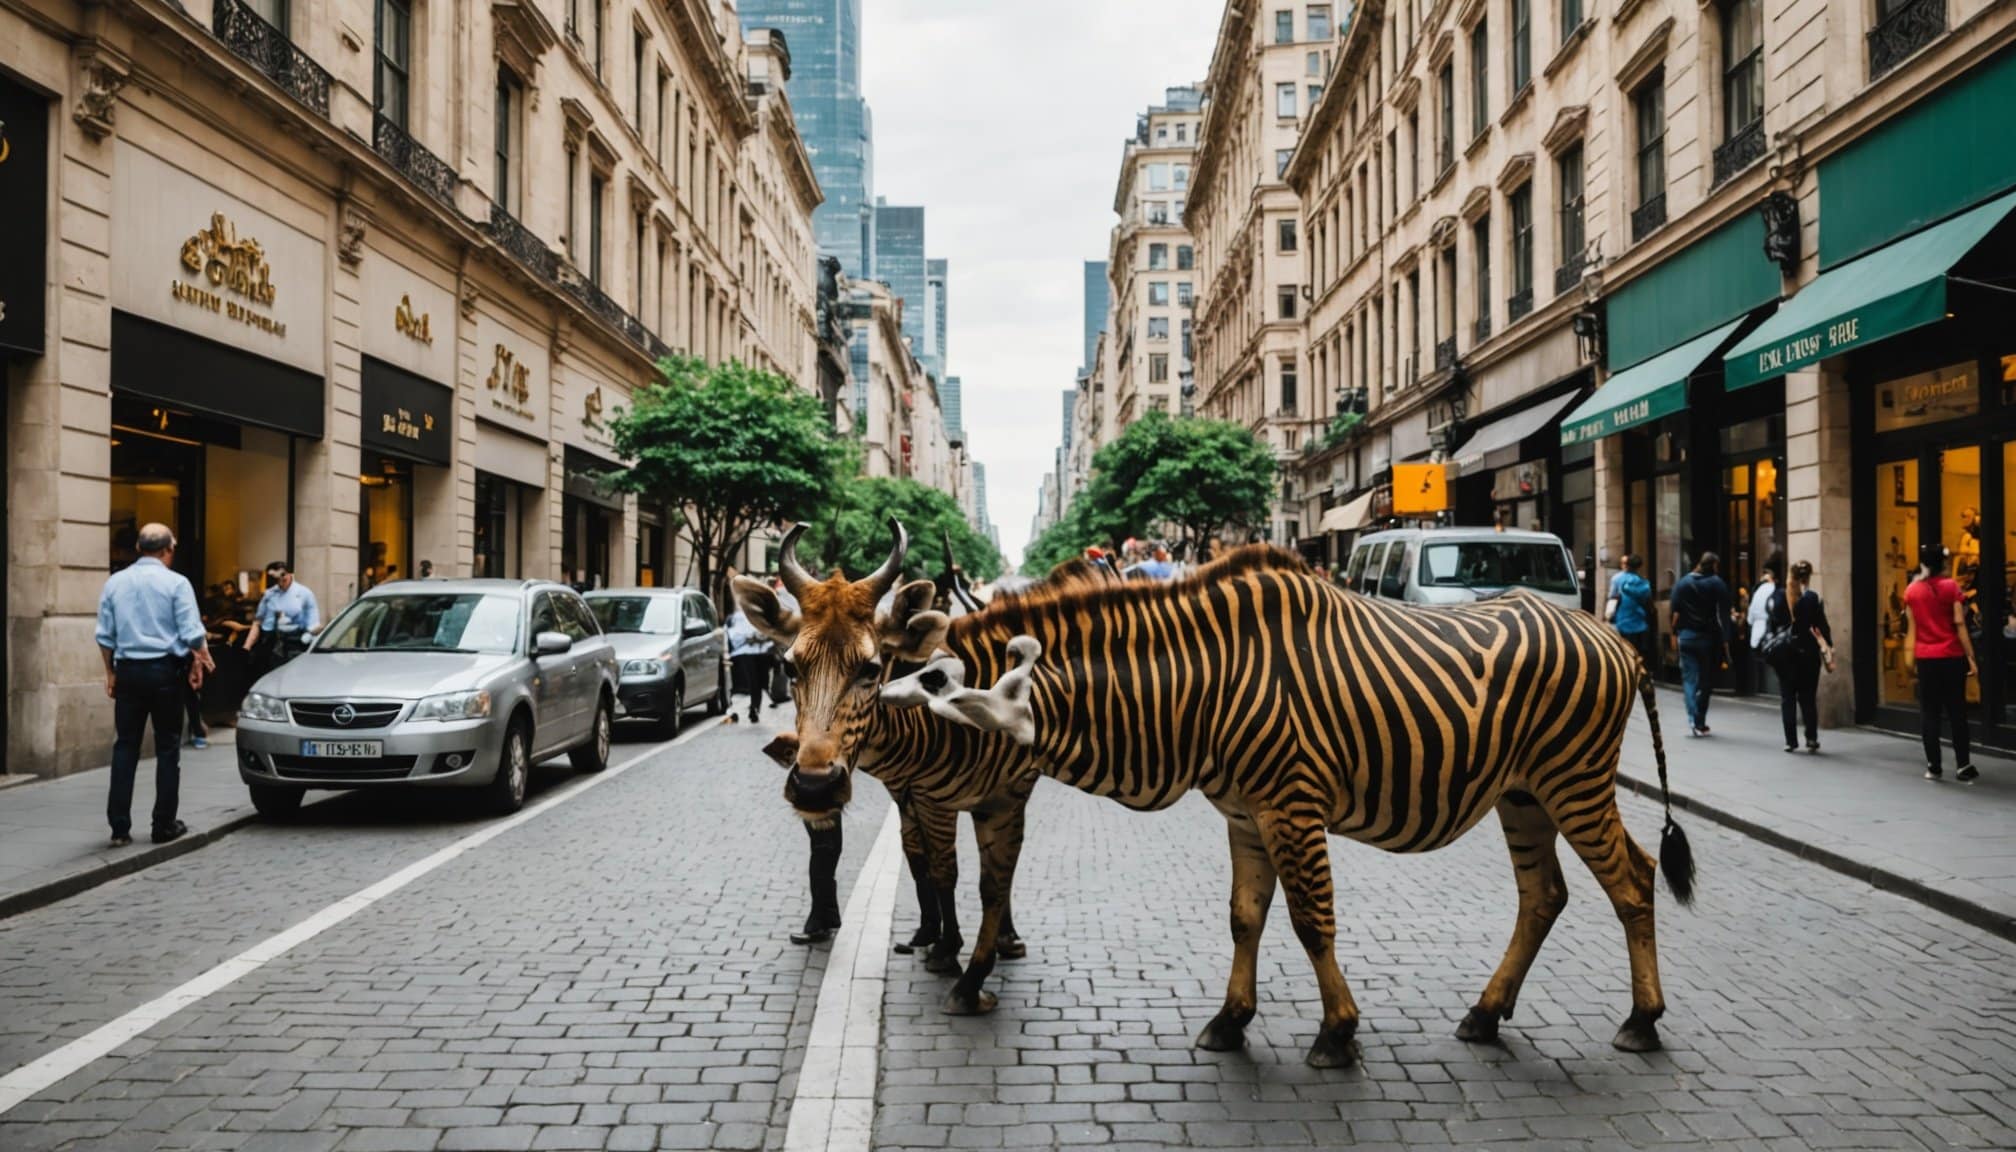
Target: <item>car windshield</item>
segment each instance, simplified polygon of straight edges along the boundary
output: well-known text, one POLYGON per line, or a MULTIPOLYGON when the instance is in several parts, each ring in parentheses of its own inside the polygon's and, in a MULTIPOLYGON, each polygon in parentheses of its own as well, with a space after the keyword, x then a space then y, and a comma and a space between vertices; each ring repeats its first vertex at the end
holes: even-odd
POLYGON ((597 596, 589 599, 588 604, 604 633, 636 633, 662 635, 678 634, 681 625, 680 599, 676 596, 597 596))
POLYGON ((507 654, 516 651, 519 630, 520 602, 512 596, 477 593, 409 593, 366 597, 354 603, 325 630, 314 650, 318 652, 396 651, 461 652, 507 654))
POLYGON ((1478 540, 1472 541, 1429 543, 1422 552, 1421 583, 1428 586, 1479 588, 1525 587, 1543 592, 1573 594, 1577 589, 1562 546, 1550 541, 1520 541, 1478 540))

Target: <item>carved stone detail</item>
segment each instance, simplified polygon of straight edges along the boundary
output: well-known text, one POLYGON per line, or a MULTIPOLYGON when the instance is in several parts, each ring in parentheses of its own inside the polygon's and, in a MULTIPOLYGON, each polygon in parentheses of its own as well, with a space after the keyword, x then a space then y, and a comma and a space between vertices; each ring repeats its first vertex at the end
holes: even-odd
POLYGON ((339 257, 344 265, 354 267, 360 263, 363 255, 367 223, 365 215, 353 205, 344 204, 339 209, 337 248, 339 257))
POLYGON ((73 119, 94 141, 102 141, 114 132, 113 118, 118 96, 130 78, 130 62, 102 42, 92 40, 80 45, 77 60, 79 69, 78 102, 72 113, 73 119))

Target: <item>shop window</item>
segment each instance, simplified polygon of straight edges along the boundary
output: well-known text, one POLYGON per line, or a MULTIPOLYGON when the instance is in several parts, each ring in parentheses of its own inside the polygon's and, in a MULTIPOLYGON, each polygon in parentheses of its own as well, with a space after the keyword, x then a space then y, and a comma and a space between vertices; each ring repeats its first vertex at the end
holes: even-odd
POLYGON ((1919 511, 1919 467, 1916 458, 1879 464, 1875 496, 1875 521, 1872 545, 1880 551, 1875 567, 1884 610, 1881 623, 1882 669, 1879 684, 1879 702, 1888 705, 1915 706, 1915 680, 1904 652, 1908 634, 1904 594, 1918 565, 1916 551, 1920 538, 1919 511))
MULTIPOLYGON (((1963 363, 1879 384, 1876 389, 1875 430, 1881 433, 1974 415, 1980 408, 1980 393, 1975 364, 1963 363)), ((2009 388, 2009 370, 2005 360, 2004 385, 2005 404, 2009 388)))
MULTIPOLYGON (((1950 553, 1950 572, 1962 590, 1969 626, 1975 633, 1977 662, 1985 661, 1987 655, 1980 628, 1997 597, 1996 576, 1983 565, 1983 535, 1986 530, 1981 515, 1983 492, 1983 450, 1978 444, 1947 450, 1938 454, 1940 493, 1940 522, 1936 527, 1936 538, 1950 553)), ((1980 703, 1981 677, 1968 677, 1965 694, 1970 705, 1980 703)))
POLYGON ((411 464, 366 451, 360 467, 361 503, 359 517, 359 594, 366 592, 379 584, 412 576, 413 476, 411 464))

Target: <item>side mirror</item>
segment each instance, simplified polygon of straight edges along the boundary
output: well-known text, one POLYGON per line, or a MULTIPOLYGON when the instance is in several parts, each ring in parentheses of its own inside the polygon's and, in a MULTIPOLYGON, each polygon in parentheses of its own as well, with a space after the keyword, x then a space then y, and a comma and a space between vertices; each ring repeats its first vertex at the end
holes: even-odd
POLYGON ((711 633, 714 629, 703 619, 689 619, 684 623, 683 632, 684 637, 702 637, 711 633))
POLYGON ((555 631, 539 632, 535 638, 534 651, 535 658, 563 655, 569 652, 574 644, 572 638, 563 633, 555 631))

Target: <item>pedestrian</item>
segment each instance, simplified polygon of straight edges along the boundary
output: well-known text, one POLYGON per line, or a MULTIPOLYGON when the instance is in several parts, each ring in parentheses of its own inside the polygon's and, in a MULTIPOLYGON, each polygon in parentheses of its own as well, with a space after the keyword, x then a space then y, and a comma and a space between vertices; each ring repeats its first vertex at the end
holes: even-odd
POLYGON ((1789 754, 1798 751, 1797 722, 1803 714, 1807 751, 1818 754, 1817 688, 1822 667, 1832 672, 1835 660, 1831 630, 1821 596, 1810 588, 1813 566, 1804 559, 1793 565, 1783 588, 1773 587, 1767 602, 1766 620, 1769 631, 1790 630, 1789 650, 1777 663, 1786 749, 1789 754))
POLYGON ((727 621, 727 634, 730 650, 732 690, 737 693, 746 692, 749 697, 748 721, 752 724, 759 723, 762 700, 769 688, 769 669, 772 652, 772 642, 755 628, 738 606, 727 621))
POLYGON ((1140 563, 1136 570, 1141 577, 1158 581, 1169 581, 1177 575, 1177 570, 1166 547, 1158 543, 1152 549, 1151 558, 1140 563))
POLYGON ((1782 554, 1774 552, 1765 562, 1762 578, 1750 593, 1745 616, 1748 647, 1758 667, 1759 684, 1763 683, 1762 670, 1771 666, 1759 653, 1764 639, 1770 629, 1771 601, 1782 581, 1784 562, 1782 554))
POLYGON ((430 559, 423 559, 419 563, 419 579, 431 579, 433 575, 433 565, 430 559))
POLYGON ((155 734, 156 796, 152 814, 152 840, 158 844, 173 841, 189 831, 178 817, 181 732, 187 686, 201 687, 203 676, 214 668, 193 587, 185 577, 171 569, 177 540, 165 525, 151 522, 137 531, 137 561, 108 578, 99 601, 96 636, 104 666, 106 695, 114 702, 115 737, 107 812, 113 848, 131 845, 131 803, 143 736, 150 720, 155 734))
POLYGON ((259 603, 252 626, 245 641, 245 650, 254 651, 264 637, 267 641, 266 664, 268 669, 280 666, 304 651, 310 637, 322 627, 319 606, 313 591, 296 579, 288 560, 274 560, 265 569, 268 585, 259 603))
POLYGON ((1694 568, 1676 582, 1669 600, 1676 646, 1682 670, 1683 692, 1690 721, 1690 734, 1697 737, 1709 736, 1708 714, 1716 673, 1728 663, 1728 629, 1731 615, 1729 586, 1718 576, 1719 558, 1714 552, 1704 552, 1694 568))
POLYGON ((1939 735, 1941 713, 1950 718, 1958 782, 1972 784, 1980 775, 1970 759, 1970 735, 1965 696, 1967 679, 1978 674, 1976 658, 1965 616, 1965 596, 1958 583, 1947 574, 1949 555, 1943 544, 1929 543, 1920 548, 1921 571, 1905 592, 1907 615, 1907 667, 1915 666, 1921 709, 1921 731, 1927 764, 1924 777, 1935 781, 1942 778, 1942 753, 1939 735))
MULTIPOLYGON (((774 706, 781 706, 791 698, 790 665, 775 653, 773 649, 769 681, 770 702, 774 706)), ((781 605, 787 612, 796 614, 800 605, 785 587, 780 577, 773 575, 771 579, 772 588, 781 605)))
POLYGON ((1605 615, 1619 633, 1636 649, 1648 672, 1655 670, 1655 651, 1650 625, 1650 608, 1654 594, 1650 583, 1641 575, 1642 557, 1627 553, 1623 558, 1623 570, 1611 580, 1605 615))

